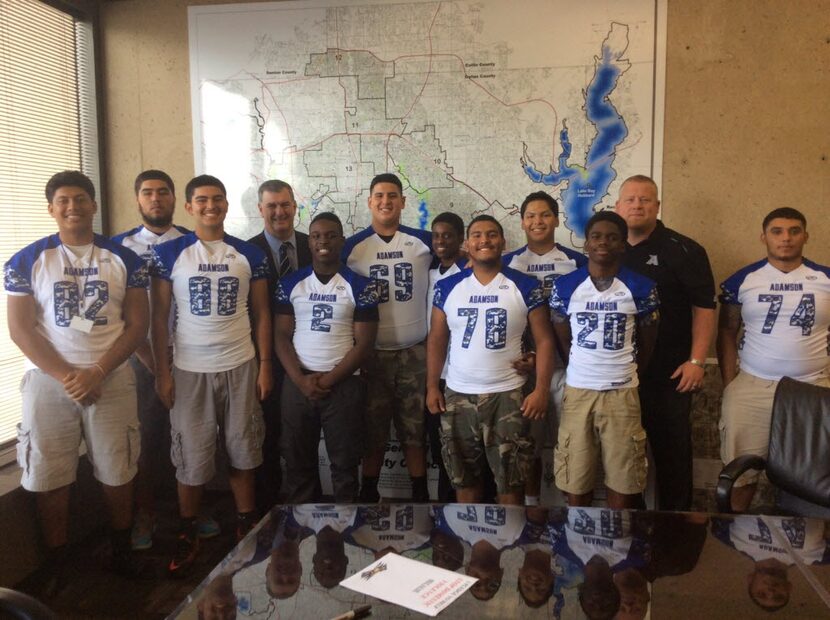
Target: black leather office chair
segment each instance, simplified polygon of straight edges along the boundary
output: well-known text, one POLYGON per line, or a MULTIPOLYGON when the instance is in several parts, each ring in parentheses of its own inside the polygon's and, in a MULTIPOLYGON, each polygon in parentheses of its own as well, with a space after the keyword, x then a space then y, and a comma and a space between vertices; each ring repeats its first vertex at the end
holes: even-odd
POLYGON ((0 588, 0 619, 35 620, 56 620, 57 616, 43 604, 37 600, 23 593, 17 591, 4 588, 0 588))
POLYGON ((790 502, 790 510, 801 512, 808 516, 828 516, 830 507, 830 388, 815 386, 784 377, 779 383, 774 396, 768 458, 751 455, 740 456, 725 466, 719 476, 716 493, 718 511, 726 513, 731 513, 731 494, 733 485, 740 475, 749 470, 764 470, 769 479, 781 492, 804 501, 790 502))

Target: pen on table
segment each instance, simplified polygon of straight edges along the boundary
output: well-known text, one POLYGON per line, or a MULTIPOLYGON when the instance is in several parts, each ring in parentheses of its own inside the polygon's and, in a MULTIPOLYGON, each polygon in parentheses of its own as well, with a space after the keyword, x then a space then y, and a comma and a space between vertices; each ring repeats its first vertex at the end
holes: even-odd
POLYGON ((356 620, 364 617, 370 614, 371 610, 371 605, 363 605, 341 615, 339 615, 331 620, 350 620, 354 619, 356 620))

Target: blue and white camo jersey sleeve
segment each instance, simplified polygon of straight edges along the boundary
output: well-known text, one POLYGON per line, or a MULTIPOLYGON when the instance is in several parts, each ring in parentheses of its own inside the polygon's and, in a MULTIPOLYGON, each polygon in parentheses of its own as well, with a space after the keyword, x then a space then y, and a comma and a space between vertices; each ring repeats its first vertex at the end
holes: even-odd
POLYGON ((149 262, 149 272, 151 277, 162 279, 167 281, 171 281, 173 265, 178 252, 170 251, 172 244, 179 245, 178 239, 155 246, 151 251, 152 253, 149 262))
POLYGON ((646 296, 635 298, 635 303, 639 316, 649 315, 655 313, 659 308, 660 304, 657 289, 655 284, 651 289, 646 296))
POLYGON ((619 271, 616 277, 621 282, 629 289, 632 298, 634 302, 637 315, 641 317, 652 314, 659 309, 659 300, 656 282, 649 278, 631 270, 623 266, 619 271))
POLYGON ((380 302, 380 288, 377 281, 354 274, 354 279, 352 283, 355 293, 356 310, 360 310, 373 308, 377 308, 380 302))
POLYGON ((546 304, 548 300, 544 293, 544 289, 541 282, 535 277, 503 265, 502 270, 503 275, 514 283, 520 292, 523 300, 527 307, 528 312, 542 305, 546 304))
POLYGON ((275 304, 290 304, 290 298, 288 292, 286 291, 282 281, 278 281, 275 288, 274 298, 275 304))
POLYGON ((230 245, 245 256, 249 264, 251 272, 251 281, 263 279, 268 279, 270 272, 267 256, 261 248, 253 244, 226 234, 224 240, 226 244, 230 245))
POLYGON ((762 268, 767 264, 767 260, 763 259, 747 266, 737 271, 720 284, 721 292, 719 299, 720 303, 731 305, 742 305, 740 298, 740 292, 743 284, 748 275, 762 268))
POLYGON ((544 291, 542 285, 537 281, 535 285, 529 289, 526 294, 523 290, 523 295, 529 311, 541 306, 545 305, 545 301, 544 291))
POLYGON ((32 243, 14 254, 4 265, 4 287, 8 294, 15 295, 34 295, 32 279, 32 267, 44 251, 58 247, 60 242, 57 234, 53 234, 32 243))
POLYGON ((275 288, 274 295, 274 302, 279 305, 291 304, 291 295, 294 288, 299 282, 311 275, 312 271, 312 267, 308 266, 279 279, 275 288))
POLYGON ((19 268, 8 261, 4 267, 4 287, 7 293, 21 295, 29 295, 33 294, 30 279, 19 268))
POLYGON ((117 255, 124 263, 127 273, 126 288, 139 288, 146 289, 149 283, 149 270, 146 261, 132 250, 120 244, 105 237, 96 235, 95 242, 102 248, 117 255))
POLYGON ((569 316, 569 309, 572 295, 577 285, 586 277, 588 277, 587 268, 580 268, 555 280, 552 286, 549 305, 555 317, 566 318, 569 316))
POLYGON ((471 274, 471 270, 466 270, 437 281, 435 284, 433 293, 433 306, 444 312, 444 307, 447 297, 455 286, 471 274))
POLYGON ((551 309, 556 315, 565 317, 567 314, 567 303, 560 295, 555 283, 554 285, 549 303, 551 309))

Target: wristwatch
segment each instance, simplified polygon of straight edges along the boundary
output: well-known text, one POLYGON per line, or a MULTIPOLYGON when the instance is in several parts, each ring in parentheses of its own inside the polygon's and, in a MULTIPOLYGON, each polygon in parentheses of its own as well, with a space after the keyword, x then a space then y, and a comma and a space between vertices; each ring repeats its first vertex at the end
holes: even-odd
POLYGON ((701 368, 704 368, 704 362, 695 358, 689 358, 688 362, 701 368))

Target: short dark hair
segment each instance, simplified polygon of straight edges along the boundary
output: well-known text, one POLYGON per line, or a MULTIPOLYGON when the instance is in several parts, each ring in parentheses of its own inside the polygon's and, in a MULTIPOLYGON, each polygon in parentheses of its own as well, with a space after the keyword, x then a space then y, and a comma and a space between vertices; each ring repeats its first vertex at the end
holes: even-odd
POLYGON ((59 188, 69 186, 78 187, 84 190, 94 202, 95 198, 95 189, 93 183, 86 175, 79 171, 73 170, 66 170, 55 174, 49 179, 45 187, 45 196, 48 202, 51 203, 56 192, 59 188))
POLYGON ((629 182, 648 183, 652 185, 657 192, 658 187, 655 181, 650 177, 646 175, 641 174, 637 174, 626 178, 620 186, 621 187, 629 182))
POLYGON ((260 185, 258 189, 258 201, 262 202, 264 192, 267 191, 275 193, 280 192, 285 189, 288 189, 292 202, 296 202, 293 189, 287 182, 276 179, 271 180, 267 180, 260 185))
POLYGON ((589 219, 585 226, 584 233, 584 237, 587 239, 591 229, 597 222, 604 221, 610 222, 618 227, 623 240, 627 239, 628 233, 628 228, 624 219, 619 215, 613 211, 608 210, 604 210, 596 213, 589 219))
POLYGON ((433 219, 431 225, 432 229, 436 223, 445 223, 451 226, 462 240, 465 236, 463 219, 455 213, 449 212, 442 212, 433 219))
POLYGON ((343 232, 343 228, 342 223, 340 219, 335 213, 327 211, 322 212, 318 213, 314 216, 309 225, 309 230, 312 225, 316 222, 320 220, 324 220, 334 222, 339 226, 341 233, 343 232))
POLYGON ((486 214, 482 214, 477 216, 471 220, 467 227, 467 236, 469 236, 469 232, 472 226, 476 223, 484 221, 495 223, 502 237, 504 237, 504 231, 502 226, 500 222, 494 217, 490 215, 486 214))
POLYGON ((138 174, 134 183, 134 190, 136 195, 138 195, 144 181, 153 180, 158 180, 164 182, 168 187, 171 193, 175 195, 175 187, 172 178, 166 173, 160 170, 154 169, 149 169, 138 174))
POLYGON ((768 224, 774 219, 779 218, 799 220, 802 224, 805 230, 807 226, 806 217, 799 211, 790 207, 781 207, 774 210, 767 214, 762 223, 762 231, 766 231, 768 224))
POLYGON ((381 183, 391 183, 397 186, 402 195, 403 189, 401 180, 398 176, 392 173, 383 173, 375 176, 372 180, 370 184, 370 194, 376 184, 381 183))
POLYGON ((543 201, 547 203, 554 216, 558 217, 559 211, 559 206, 557 201, 545 191, 538 191, 530 194, 525 198, 520 207, 520 218, 524 216, 528 203, 535 201, 543 201))
POLYGON ((226 198, 227 194, 224 184, 217 178, 210 175, 204 174, 195 177, 188 182, 185 191, 186 202, 190 202, 196 188, 206 186, 212 186, 221 189, 226 198))

